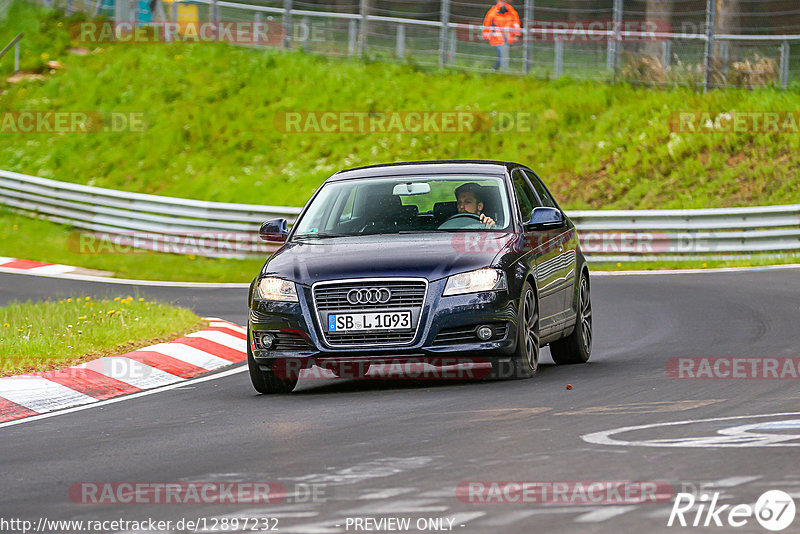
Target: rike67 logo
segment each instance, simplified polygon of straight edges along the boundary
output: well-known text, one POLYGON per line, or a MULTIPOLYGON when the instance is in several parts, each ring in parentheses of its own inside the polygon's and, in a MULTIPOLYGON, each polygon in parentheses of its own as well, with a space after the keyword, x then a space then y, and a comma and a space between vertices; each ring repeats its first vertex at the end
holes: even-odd
POLYGON ((782 531, 791 525, 794 520, 796 511, 794 502, 791 496, 782 490, 769 490, 762 494, 754 505, 746 504, 719 504, 720 493, 716 492, 709 498, 709 494, 702 494, 698 500, 692 493, 677 493, 668 521, 666 526, 697 527, 732 527, 736 528, 748 525, 753 518, 764 528, 771 531, 782 531))

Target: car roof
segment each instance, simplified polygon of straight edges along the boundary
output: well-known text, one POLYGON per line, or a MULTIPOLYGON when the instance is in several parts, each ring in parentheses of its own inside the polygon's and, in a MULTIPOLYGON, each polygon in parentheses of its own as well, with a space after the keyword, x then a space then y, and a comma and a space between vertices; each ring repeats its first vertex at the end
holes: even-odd
POLYGON ((332 176, 326 181, 332 181, 412 174, 424 175, 429 174, 483 174, 502 175, 521 165, 510 162, 491 160, 439 160, 435 161, 421 161, 393 163, 365 166, 339 171, 332 176))

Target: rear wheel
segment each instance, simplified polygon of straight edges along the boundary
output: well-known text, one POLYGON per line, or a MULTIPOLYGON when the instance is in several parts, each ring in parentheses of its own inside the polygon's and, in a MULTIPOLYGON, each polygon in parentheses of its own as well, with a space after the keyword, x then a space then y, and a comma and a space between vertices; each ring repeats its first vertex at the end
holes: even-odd
POLYGON ((247 356, 249 373, 253 387, 261 394, 273 394, 288 393, 292 391, 298 382, 297 378, 283 378, 277 377, 273 371, 262 371, 254 359, 250 345, 251 336, 248 329, 247 352, 247 356))
POLYGON ((569 364, 584 363, 589 360, 592 346, 592 311, 588 277, 584 271, 581 276, 578 295, 578 310, 575 326, 572 333, 567 337, 550 344, 551 355, 555 363, 560 365, 569 364))
POLYGON ((521 295, 519 312, 517 347, 509 365, 505 362, 493 362, 490 378, 514 378, 519 379, 532 377, 538 369, 539 351, 539 315, 536 297, 530 284, 526 280, 521 295))

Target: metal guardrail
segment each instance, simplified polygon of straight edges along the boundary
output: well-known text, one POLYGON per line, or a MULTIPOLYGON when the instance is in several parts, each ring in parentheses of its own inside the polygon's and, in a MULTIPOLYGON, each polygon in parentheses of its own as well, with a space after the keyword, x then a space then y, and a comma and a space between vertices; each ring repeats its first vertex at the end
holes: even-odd
MULTIPOLYGON (((262 256, 275 248, 258 241, 258 230, 261 223, 269 218, 284 217, 293 223, 302 208, 202 201, 128 192, 69 183, 0 170, 0 204, 14 210, 93 233, 95 238, 109 239, 122 246, 214 257, 241 257, 262 256)), ((656 259, 725 258, 719 254, 800 253, 800 205, 738 208, 675 210, 626 210, 574 211, 567 213, 578 228, 583 251, 594 261, 630 261, 656 259)))

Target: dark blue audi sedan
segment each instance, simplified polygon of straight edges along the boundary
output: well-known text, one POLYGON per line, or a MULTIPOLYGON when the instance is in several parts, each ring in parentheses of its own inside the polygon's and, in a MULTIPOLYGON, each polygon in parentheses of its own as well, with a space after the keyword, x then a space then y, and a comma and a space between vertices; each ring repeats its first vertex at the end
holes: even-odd
POLYGON ((584 363, 589 359, 592 345, 592 320, 589 271, 574 227, 534 171, 519 164, 495 161, 432 161, 369 166, 338 172, 323 183, 307 204, 290 231, 286 219, 267 220, 260 229, 262 239, 284 243, 265 263, 249 291, 248 358, 251 381, 258 393, 287 393, 295 387, 301 369, 318 366, 340 375, 366 376, 375 363, 410 361, 437 366, 478 361, 492 378, 526 378, 536 373, 541 347, 548 344, 556 364, 584 363))

